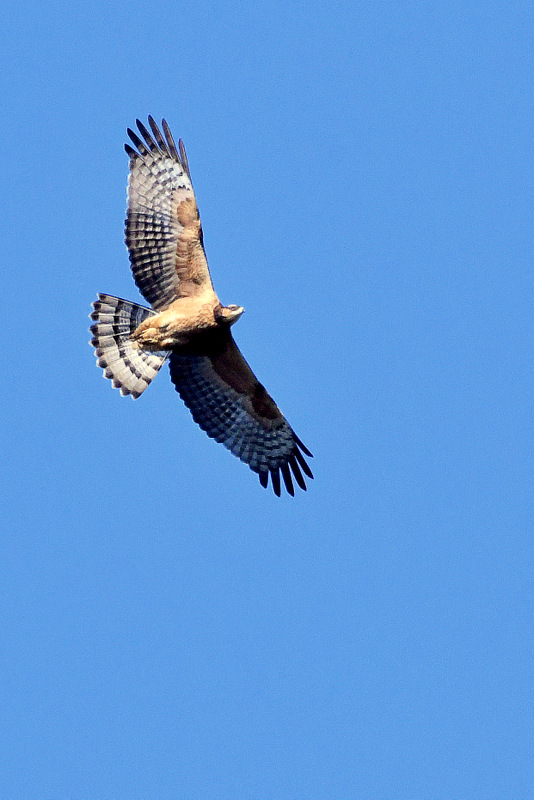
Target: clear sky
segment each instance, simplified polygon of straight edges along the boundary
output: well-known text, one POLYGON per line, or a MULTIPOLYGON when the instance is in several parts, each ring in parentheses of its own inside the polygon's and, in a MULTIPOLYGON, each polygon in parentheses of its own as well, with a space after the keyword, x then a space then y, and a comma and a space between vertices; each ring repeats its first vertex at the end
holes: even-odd
POLYGON ((0 560, 0 799, 14 800, 516 800, 531 796, 534 779, 533 313, 534 11, 525 3, 367 2, 81 2, 11 3, 2 20, 0 115, 2 149, 1 238, 3 249, 3 460, 0 560), (88 345, 89 307, 99 290, 138 301, 122 236, 128 159, 123 149, 126 127, 152 114, 186 142, 214 285, 222 301, 246 307, 233 332, 242 351, 314 456, 310 491, 278 499, 260 487, 256 475, 194 425, 164 369, 141 399, 123 398, 103 379, 88 345))

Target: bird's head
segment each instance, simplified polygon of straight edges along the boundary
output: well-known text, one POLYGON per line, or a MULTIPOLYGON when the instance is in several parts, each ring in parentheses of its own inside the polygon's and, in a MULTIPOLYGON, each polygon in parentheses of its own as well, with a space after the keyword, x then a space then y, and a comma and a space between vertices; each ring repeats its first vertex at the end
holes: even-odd
POLYGON ((217 310, 216 315, 217 322, 232 325, 237 321, 244 311, 243 307, 236 305, 231 305, 227 306, 222 306, 217 310))

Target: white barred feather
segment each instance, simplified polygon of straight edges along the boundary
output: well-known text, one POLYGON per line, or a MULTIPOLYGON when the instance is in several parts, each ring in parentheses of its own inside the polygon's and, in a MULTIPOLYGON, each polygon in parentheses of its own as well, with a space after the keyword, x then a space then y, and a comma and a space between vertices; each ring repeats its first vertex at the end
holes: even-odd
POLYGON ((145 318, 154 312, 139 305, 107 294, 99 294, 99 300, 93 303, 94 310, 90 318, 95 321, 91 328, 93 335, 91 342, 95 350, 99 366, 103 368, 105 377, 111 380, 113 387, 118 388, 122 395, 130 395, 135 399, 141 395, 156 375, 168 356, 168 351, 152 352, 141 350, 134 346, 130 338, 131 334, 145 318))

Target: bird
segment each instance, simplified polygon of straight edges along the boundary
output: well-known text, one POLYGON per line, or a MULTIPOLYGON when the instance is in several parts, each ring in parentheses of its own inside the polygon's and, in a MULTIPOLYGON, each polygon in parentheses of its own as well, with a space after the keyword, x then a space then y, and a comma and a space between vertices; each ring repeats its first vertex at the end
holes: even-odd
POLYGON ((134 281, 150 308, 101 292, 92 306, 91 344, 104 375, 120 393, 136 399, 145 391, 165 362, 169 362, 171 380, 194 420, 209 436, 222 444, 258 474, 261 485, 266 488, 270 479, 274 495, 281 496, 281 478, 288 493, 294 497, 294 481, 303 491, 307 488, 305 478, 314 478, 305 457, 311 458, 312 454, 295 433, 274 401, 258 380, 238 348, 230 330, 245 310, 239 305, 223 306, 214 290, 205 254, 202 229, 183 140, 176 145, 167 123, 163 118, 160 129, 152 117, 148 116, 149 129, 136 119, 139 135, 128 127, 127 132, 132 144, 124 144, 129 158, 128 197, 125 236, 134 281))

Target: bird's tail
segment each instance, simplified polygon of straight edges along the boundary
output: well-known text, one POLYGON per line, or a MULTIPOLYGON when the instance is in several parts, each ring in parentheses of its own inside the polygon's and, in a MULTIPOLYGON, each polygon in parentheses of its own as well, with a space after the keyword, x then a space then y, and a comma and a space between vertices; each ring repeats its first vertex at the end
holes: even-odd
POLYGON ((98 300, 93 303, 94 311, 90 316, 94 323, 90 329, 94 337, 90 342, 95 349, 99 367, 103 368, 105 377, 111 380, 113 387, 119 388, 122 395, 131 395, 134 399, 140 396, 156 375, 168 356, 168 351, 149 351, 137 348, 129 337, 144 319, 155 312, 137 304, 105 294, 98 294, 98 300))

